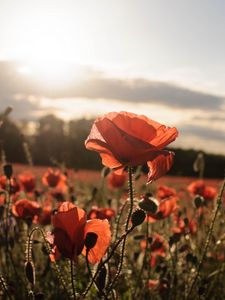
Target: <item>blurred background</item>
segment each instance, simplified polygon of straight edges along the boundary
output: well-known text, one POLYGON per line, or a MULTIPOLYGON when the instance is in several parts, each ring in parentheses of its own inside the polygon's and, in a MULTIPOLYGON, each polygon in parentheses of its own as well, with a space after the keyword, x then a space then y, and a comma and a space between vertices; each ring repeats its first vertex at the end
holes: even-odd
POLYGON ((192 175, 192 163, 200 149, 205 152, 210 172, 209 177, 223 176, 225 160, 225 39, 225 2, 221 0, 156 0, 103 0, 53 0, 38 1, 28 0, 0 0, 0 113, 8 106, 13 106, 13 111, 0 130, 1 147, 5 150, 7 160, 14 162, 25 162, 24 149, 24 142, 28 143, 35 163, 47 165, 56 160, 77 168, 100 168, 100 162, 97 155, 84 150, 83 144, 88 134, 94 118, 110 111, 128 111, 144 115, 169 126, 176 126, 181 134, 173 146, 176 150, 176 163, 171 172, 178 175, 192 175))

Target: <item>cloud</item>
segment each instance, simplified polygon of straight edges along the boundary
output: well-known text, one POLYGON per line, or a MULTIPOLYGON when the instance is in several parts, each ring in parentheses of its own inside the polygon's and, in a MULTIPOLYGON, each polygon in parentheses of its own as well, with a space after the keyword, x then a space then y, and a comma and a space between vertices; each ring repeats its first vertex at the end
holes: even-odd
POLYGON ((70 96, 79 97, 96 98, 113 99, 130 102, 139 102, 155 104, 160 104, 175 108, 192 109, 217 110, 224 104, 225 100, 223 97, 217 96, 195 91, 168 83, 143 79, 132 79, 132 80, 108 78, 93 78, 81 83, 70 90, 70 96))
POLYGON ((179 130, 181 134, 187 134, 203 138, 203 139, 208 140, 209 144, 212 141, 220 141, 224 143, 225 139, 225 132, 221 130, 217 130, 213 128, 210 128, 210 126, 202 126, 187 124, 188 125, 180 126, 179 125, 179 130))
POLYGON ((171 108, 194 109, 201 109, 207 111, 215 111, 221 109, 225 102, 225 98, 220 96, 196 91, 170 83, 150 80, 139 78, 134 79, 116 78, 110 78, 101 73, 92 71, 86 72, 86 76, 78 81, 77 75, 69 79, 68 85, 60 88, 59 86, 52 88, 33 80, 32 76, 24 76, 16 72, 16 68, 12 63, 4 62, 0 62, 0 100, 4 97, 8 98, 14 96, 15 94, 32 95, 40 97, 47 97, 52 99, 65 98, 82 98, 95 99, 116 100, 133 103, 161 104, 171 108))

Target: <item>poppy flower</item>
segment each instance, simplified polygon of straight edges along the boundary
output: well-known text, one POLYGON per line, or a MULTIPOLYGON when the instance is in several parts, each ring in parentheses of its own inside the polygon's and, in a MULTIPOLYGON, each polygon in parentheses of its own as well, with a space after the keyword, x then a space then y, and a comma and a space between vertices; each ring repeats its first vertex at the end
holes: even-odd
MULTIPOLYGON (((15 177, 13 177, 9 180, 10 186, 10 193, 13 194, 17 193, 20 189, 20 187, 15 177)), ((3 188, 1 189, 6 190, 7 184, 7 177, 5 175, 1 175, 3 176, 0 176, 0 188, 3 188)))
POLYGON ((47 172, 45 172, 42 178, 42 180, 43 184, 52 188, 61 188, 65 186, 66 178, 66 176, 62 174, 59 170, 54 170, 50 168, 49 168, 47 172))
POLYGON ((196 180, 189 184, 187 188, 190 194, 193 195, 198 195, 202 196, 205 200, 214 200, 217 194, 217 190, 213 187, 211 186, 207 186, 205 182, 202 180, 196 180))
POLYGON ((161 185, 161 187, 160 185, 157 191, 157 198, 162 200, 163 199, 167 198, 171 196, 175 196, 176 194, 176 190, 173 188, 169 187, 165 185, 161 185))
MULTIPOLYGON (((150 263, 152 268, 153 267, 156 265, 157 257, 164 257, 166 256, 166 252, 168 248, 168 244, 160 234, 154 233, 154 234, 150 236, 149 246, 151 255, 150 263)), ((146 247, 146 240, 142 240, 140 244, 141 249, 144 250, 146 247)))
POLYGON ((93 206, 91 209, 91 210, 88 215, 88 218, 91 219, 102 219, 100 220, 108 219, 109 221, 114 217, 116 213, 115 210, 114 210, 110 208, 100 208, 96 206, 93 206))
POLYGON ((127 176, 125 172, 124 172, 121 174, 117 174, 117 173, 112 171, 108 176, 107 179, 108 177, 108 183, 109 187, 114 188, 112 189, 117 189, 123 187, 125 183, 127 180, 127 176))
POLYGON ((86 221, 86 214, 84 210, 79 208, 75 205, 67 201, 62 203, 58 210, 56 214, 52 216, 52 223, 54 228, 53 232, 54 236, 54 243, 53 254, 56 259, 61 255, 72 260, 77 261, 77 256, 81 254, 86 255, 87 249, 85 245, 85 240, 88 233, 93 233, 97 235, 97 239, 96 243, 93 248, 88 251, 88 261, 94 264, 100 261, 105 254, 110 242, 111 238, 110 226, 107 220, 94 219, 86 221))
POLYGON ((147 221, 152 223, 158 220, 161 220, 166 218, 170 216, 178 207, 177 203, 178 199, 176 196, 171 196, 161 200, 157 200, 158 202, 158 208, 156 212, 154 213, 148 213, 146 219, 147 221))
POLYGON ((148 175, 148 182, 155 180, 163 175, 171 168, 173 161, 173 153, 162 149, 175 140, 178 135, 178 132, 176 128, 167 127, 144 116, 126 112, 111 112, 95 120, 90 133, 85 142, 85 145, 87 149, 99 152, 102 159, 102 164, 115 170, 117 174, 121 174, 125 166, 131 167, 145 164, 147 162, 150 171, 148 175))
POLYGON ((52 205, 48 204, 45 204, 42 208, 41 212, 37 219, 37 223, 41 224, 42 225, 47 225, 51 224, 52 209, 52 205))
POLYGON ((23 187, 26 192, 28 192, 28 193, 33 191, 36 185, 36 179, 34 175, 30 173, 23 173, 25 174, 21 174, 18 176, 19 180, 23 187))
POLYGON ((12 211, 15 216, 19 218, 25 219, 30 218, 33 220, 35 216, 39 215, 41 211, 41 209, 39 203, 35 201, 33 201, 26 199, 20 199, 14 203, 12 207, 12 211))
POLYGON ((185 218, 185 219, 180 216, 180 215, 177 214, 173 216, 173 221, 175 226, 174 227, 173 226, 171 230, 175 233, 191 234, 191 235, 196 233, 197 229, 197 223, 195 219, 191 219, 185 218))

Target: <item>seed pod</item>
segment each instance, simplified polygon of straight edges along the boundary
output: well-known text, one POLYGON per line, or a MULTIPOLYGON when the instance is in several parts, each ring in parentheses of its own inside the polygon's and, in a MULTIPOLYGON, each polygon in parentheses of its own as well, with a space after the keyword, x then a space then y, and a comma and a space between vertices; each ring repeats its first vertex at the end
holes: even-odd
POLYGON ((13 172, 12 165, 10 164, 5 164, 3 168, 4 169, 4 173, 8 180, 9 179, 12 177, 13 172))
POLYGON ((204 198, 202 196, 198 195, 197 195, 194 200, 194 205, 195 203, 196 208, 199 208, 204 206, 204 198))
POLYGON ((96 233, 92 232, 88 232, 85 238, 84 244, 88 250, 92 249, 95 245, 97 241, 98 237, 98 235, 96 233))
POLYGON ((140 208, 147 212, 152 213, 150 214, 155 214, 157 212, 159 204, 158 200, 152 197, 144 196, 140 202, 138 204, 140 208))
POLYGON ((106 280, 107 271, 104 265, 100 270, 95 282, 99 290, 102 291, 104 289, 106 280))
POLYGON ((147 214, 143 211, 145 210, 140 209, 136 209, 138 210, 134 211, 131 217, 131 221, 133 225, 133 226, 137 226, 143 223, 145 219, 146 215, 147 214))
POLYGON ((44 294, 39 292, 40 293, 36 293, 34 299, 37 300, 44 300, 44 294))
POLYGON ((32 285, 35 285, 35 269, 33 263, 34 262, 28 261, 25 264, 25 273, 28 280, 32 285))
POLYGON ((111 170, 109 169, 111 168, 105 167, 101 170, 101 177, 105 178, 106 177, 107 177, 111 170))

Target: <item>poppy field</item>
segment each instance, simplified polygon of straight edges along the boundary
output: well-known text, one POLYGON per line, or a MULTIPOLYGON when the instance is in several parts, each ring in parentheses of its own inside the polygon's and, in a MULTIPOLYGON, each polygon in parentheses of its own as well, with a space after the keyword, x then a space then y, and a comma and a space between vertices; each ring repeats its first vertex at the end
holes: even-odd
POLYGON ((196 172, 196 178, 170 177, 169 172, 177 155, 165 148, 180 136, 176 127, 168 127, 144 116, 125 112, 107 114, 95 120, 84 143, 87 151, 95 151, 100 155, 102 162, 102 171, 74 170, 63 165, 55 165, 51 167, 37 167, 32 165, 32 159, 28 165, 12 164, 6 160, 3 151, 1 156, 0 193, 0 299, 71 299, 75 300, 88 299, 128 300, 137 299, 187 300, 196 299, 225 299, 225 220, 224 191, 225 183, 220 179, 204 179, 204 156, 200 153, 193 166, 196 172), (143 164, 148 170, 148 174, 144 173, 143 164))

